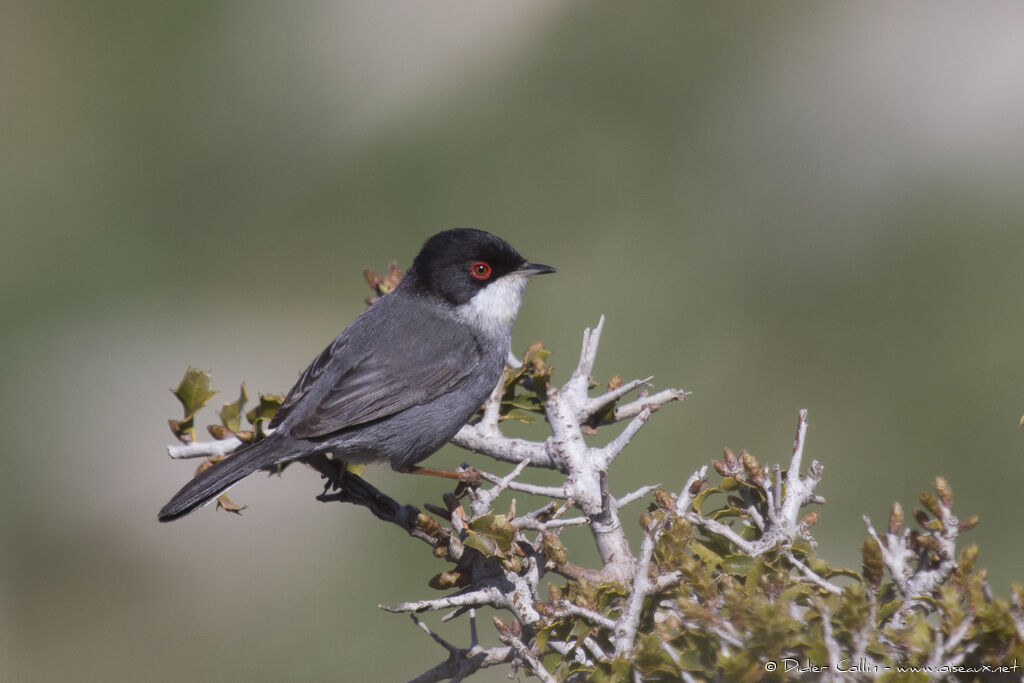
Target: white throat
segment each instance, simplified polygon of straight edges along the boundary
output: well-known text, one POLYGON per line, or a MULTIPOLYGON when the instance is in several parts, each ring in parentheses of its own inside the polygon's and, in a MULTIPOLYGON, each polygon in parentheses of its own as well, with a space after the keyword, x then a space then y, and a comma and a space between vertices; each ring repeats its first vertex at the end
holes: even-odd
POLYGON ((510 337, 511 329, 522 301, 523 294, 529 278, 521 274, 510 274, 492 282, 482 289, 469 301, 455 308, 455 313, 459 319, 489 336, 510 337))

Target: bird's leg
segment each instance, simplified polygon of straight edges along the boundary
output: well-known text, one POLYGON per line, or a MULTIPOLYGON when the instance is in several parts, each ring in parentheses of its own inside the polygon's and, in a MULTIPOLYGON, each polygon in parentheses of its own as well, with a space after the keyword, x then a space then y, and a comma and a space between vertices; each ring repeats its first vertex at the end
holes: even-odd
POLYGON ((332 490, 338 490, 342 488, 342 481, 347 470, 343 461, 334 460, 322 454, 306 459, 307 465, 321 474, 326 481, 324 485, 324 495, 332 490))
POLYGON ((482 481, 482 476, 480 471, 473 467, 465 465, 458 471, 448 471, 411 465, 397 471, 413 474, 427 475, 456 480, 463 484, 472 487, 478 487, 482 481))

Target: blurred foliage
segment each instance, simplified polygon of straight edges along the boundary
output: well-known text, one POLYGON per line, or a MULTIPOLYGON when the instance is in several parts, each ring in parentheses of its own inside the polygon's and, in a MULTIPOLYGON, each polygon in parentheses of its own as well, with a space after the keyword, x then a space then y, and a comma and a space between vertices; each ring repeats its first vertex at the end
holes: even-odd
MULTIPOLYGON (((684 675, 698 681, 787 680, 796 674, 836 675, 851 674, 884 681, 928 681, 937 676, 968 680, 988 680, 984 673, 1009 672, 1016 661, 1024 661, 1024 587, 1015 582, 1011 602, 994 598, 986 583, 986 572, 975 567, 979 549, 972 545, 961 552, 948 579, 924 595, 901 596, 893 580, 882 581, 882 561, 877 544, 869 537, 864 546, 862 572, 832 568, 817 554, 814 542, 793 545, 795 555, 822 578, 848 578, 840 595, 829 594, 775 551, 755 558, 740 554, 726 539, 705 533, 675 514, 674 496, 662 490, 640 524, 648 530, 669 520, 656 548, 651 577, 680 576, 679 581, 646 599, 635 648, 629 657, 588 665, 575 658, 577 648, 585 656, 584 638, 591 638, 608 647, 611 633, 583 617, 559 616, 539 629, 537 643, 546 666, 561 680, 594 681, 677 681, 684 675), (547 647, 548 640, 578 643, 569 653, 547 647), (894 618, 909 603, 906 619, 894 618), (829 665, 833 652, 843 658, 829 665)), ((619 617, 630 587, 613 584, 592 585, 578 580, 553 590, 546 614, 557 613, 565 600, 615 621, 619 617)), ((945 532, 937 518, 924 511, 915 515, 921 529, 906 531, 914 540, 919 567, 930 567, 939 561, 928 539, 945 532)), ((747 533, 756 527, 749 515, 724 495, 733 485, 724 480, 717 487, 703 489, 721 502, 702 514, 714 518, 728 517, 747 533)), ((939 478, 935 488, 948 490, 948 484, 939 478)), ((905 532, 897 526, 889 530, 896 537, 905 532)))

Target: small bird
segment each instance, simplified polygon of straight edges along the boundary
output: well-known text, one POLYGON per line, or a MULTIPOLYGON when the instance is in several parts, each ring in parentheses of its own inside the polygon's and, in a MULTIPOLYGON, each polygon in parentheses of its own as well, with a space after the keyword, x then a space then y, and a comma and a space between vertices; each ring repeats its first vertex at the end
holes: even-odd
POLYGON ((325 456, 351 463, 387 461, 395 471, 410 472, 422 470, 415 465, 442 447, 471 418, 497 384, 510 354, 511 332, 529 277, 556 271, 550 266, 528 262, 505 241, 481 230, 462 228, 440 232, 427 240, 399 285, 360 314, 309 366, 289 392, 269 425, 273 430, 266 438, 241 448, 196 476, 171 498, 158 515, 161 522, 174 520, 209 502, 254 471, 293 461, 322 461, 325 456))

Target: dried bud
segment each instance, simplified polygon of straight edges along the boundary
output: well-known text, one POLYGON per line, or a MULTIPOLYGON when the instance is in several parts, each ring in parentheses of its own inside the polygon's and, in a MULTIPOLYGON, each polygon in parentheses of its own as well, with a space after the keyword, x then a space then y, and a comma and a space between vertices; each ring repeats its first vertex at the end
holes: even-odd
POLYGON ((191 432, 192 426, 192 418, 190 418, 183 422, 177 420, 171 419, 168 420, 168 424, 172 432, 179 441, 185 444, 189 444, 194 440, 191 432))
POLYGON ((942 551, 939 541, 933 536, 929 534, 920 534, 917 539, 919 546, 927 550, 938 552, 942 551))
POLYGON ((208 431, 213 438, 217 440, 222 440, 233 436, 233 432, 222 425, 210 424, 207 428, 208 431))
POLYGON ((958 562, 958 569, 961 574, 966 576, 972 572, 979 554, 979 548, 975 545, 970 545, 961 552, 958 562))
POLYGON ((646 530, 652 529, 656 523, 654 516, 649 512, 646 511, 640 514, 639 522, 642 528, 646 530))
POLYGON ((522 560, 518 557, 514 556, 509 556, 501 558, 501 563, 504 569, 517 574, 521 572, 523 568, 522 560))
POLYGON ((888 530, 889 534, 894 535, 898 535, 904 523, 904 515, 902 507, 899 502, 895 502, 892 507, 889 515, 888 530))
POLYGON ((698 478, 690 485, 689 492, 691 495, 695 495, 700 492, 706 483, 706 478, 698 478))
POLYGON ((765 482, 765 476, 763 468, 754 456, 745 450, 742 450, 740 456, 742 461, 743 467, 746 472, 749 479, 759 486, 764 486, 765 482))
POLYGON ((449 512, 448 510, 435 505, 431 503, 425 503, 424 505, 425 509, 443 519, 449 519, 449 512))
POLYGON ((819 513, 815 511, 811 511, 805 515, 801 518, 800 523, 805 529, 808 529, 816 524, 819 520, 819 513))
POLYGON ((550 603, 555 603, 563 599, 563 595, 562 591, 560 587, 552 583, 548 584, 548 595, 550 603))
POLYGON ((512 622, 512 624, 509 624, 497 617, 493 617, 493 622, 499 634, 499 638, 504 642, 507 642, 511 638, 519 636, 521 630, 517 621, 512 622))
POLYGON ((915 507, 914 512, 914 517, 918 524, 923 527, 927 527, 932 520, 925 511, 915 507))
POLYGON ((381 296, 395 289, 402 279, 403 274, 396 261, 391 261, 388 266, 387 274, 383 276, 377 273, 371 268, 364 269, 363 274, 365 280, 369 286, 374 291, 374 295, 366 300, 366 304, 372 304, 381 296))
POLYGON ((623 380, 622 376, 617 374, 610 378, 608 382, 607 387, 608 391, 612 391, 619 388, 623 385, 623 380))
POLYGON ((440 524, 434 519, 425 514, 421 513, 416 517, 416 525, 427 534, 436 539, 443 538, 445 534, 440 524))
POLYGON ((547 603, 539 602, 536 601, 532 603, 535 610, 543 617, 549 618, 555 615, 556 611, 553 606, 547 603))
POLYGON ((958 530, 962 532, 967 531, 975 527, 979 523, 980 519, 978 515, 974 515, 969 518, 965 520, 958 525, 958 530))
POLYGON ((499 632, 499 634, 506 637, 511 634, 511 627, 505 622, 501 619, 497 617, 492 617, 494 625, 499 632))
POLYGON ((940 476, 935 478, 934 486, 941 502, 947 509, 951 507, 953 502, 953 492, 951 487, 947 480, 943 477, 940 476))
POLYGON ((716 460, 712 460, 713 467, 718 474, 723 477, 729 476, 731 475, 731 471, 728 466, 724 463, 720 461, 716 460))
POLYGON ((430 580, 428 585, 432 588, 439 590, 447 590, 453 588, 464 587, 470 584, 469 577, 458 569, 454 569, 439 573, 430 580))
POLYGON ((862 574, 867 584, 872 590, 877 592, 882 582, 884 570, 884 565, 881 548, 878 542, 873 536, 869 536, 862 545, 861 549, 862 555, 862 574))
POLYGON ((923 491, 919 496, 919 501, 930 513, 936 517, 941 517, 941 510, 935 497, 929 493, 923 491))
POLYGON ((558 536, 550 532, 546 531, 541 534, 542 549, 546 558, 554 567, 563 566, 567 561, 567 551, 558 536))
POLYGON ((528 347, 525 356, 533 355, 537 353, 543 349, 543 341, 538 340, 531 343, 528 347))
POLYGON ((668 511, 673 511, 675 508, 675 497, 669 492, 659 488, 653 491, 655 502, 659 508, 668 511))

